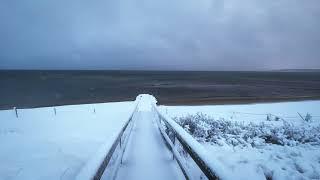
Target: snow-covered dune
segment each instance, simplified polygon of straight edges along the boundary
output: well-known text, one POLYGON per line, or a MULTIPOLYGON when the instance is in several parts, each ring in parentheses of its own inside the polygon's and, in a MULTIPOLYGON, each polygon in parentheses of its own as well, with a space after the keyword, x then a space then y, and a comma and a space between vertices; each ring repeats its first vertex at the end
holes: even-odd
POLYGON ((195 138, 204 145, 208 152, 208 158, 217 160, 224 165, 225 169, 228 173, 230 179, 253 179, 257 180, 266 178, 279 180, 294 179, 320 179, 320 101, 303 101, 299 102, 292 102, 238 105, 223 105, 201 106, 162 106, 159 108, 162 113, 174 119, 188 132, 195 138))
POLYGON ((117 103, 108 103, 80 105, 64 106, 52 107, 29 109, 18 109, 18 119, 14 110, 6 110, 0 111, 0 180, 13 179, 51 180, 66 179, 73 179, 88 160, 92 157, 102 144, 106 142, 112 133, 120 129, 130 116, 135 107, 135 102, 121 102, 117 103))

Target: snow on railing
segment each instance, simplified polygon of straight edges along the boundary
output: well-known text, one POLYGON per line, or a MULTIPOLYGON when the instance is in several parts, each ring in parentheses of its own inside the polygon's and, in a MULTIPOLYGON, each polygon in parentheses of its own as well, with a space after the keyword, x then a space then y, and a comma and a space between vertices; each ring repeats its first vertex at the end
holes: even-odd
POLYGON ((96 153, 93 157, 93 158, 89 160, 81 170, 79 174, 77 175, 76 180, 100 180, 102 176, 103 176, 105 172, 107 167, 112 163, 109 162, 113 159, 116 159, 115 166, 116 169, 110 171, 110 174, 108 174, 108 177, 113 177, 109 179, 113 179, 116 173, 118 167, 121 162, 122 164, 122 157, 126 147, 126 145, 132 129, 132 123, 133 116, 137 109, 138 105, 138 103, 137 103, 134 110, 133 111, 128 119, 120 130, 109 137, 107 142, 101 146, 101 147, 96 153), (114 156, 116 149, 120 149, 121 154, 116 157, 117 158, 111 158, 114 156), (131 124, 131 128, 128 128, 130 123, 131 124), (123 134, 127 134, 126 136, 123 134))
POLYGON ((212 159, 208 159, 208 153, 202 145, 198 142, 179 125, 175 121, 168 117, 160 113, 160 112, 154 104, 153 109, 157 114, 159 118, 158 124, 161 133, 173 155, 176 159, 180 168, 181 168, 183 173, 187 179, 192 179, 190 174, 186 168, 183 164, 180 156, 178 151, 175 147, 176 142, 174 141, 178 140, 182 146, 185 152, 187 152, 202 172, 209 180, 220 179, 228 179, 227 172, 226 174, 224 166, 216 160, 212 159), (167 134, 163 128, 164 125, 167 129, 167 134))

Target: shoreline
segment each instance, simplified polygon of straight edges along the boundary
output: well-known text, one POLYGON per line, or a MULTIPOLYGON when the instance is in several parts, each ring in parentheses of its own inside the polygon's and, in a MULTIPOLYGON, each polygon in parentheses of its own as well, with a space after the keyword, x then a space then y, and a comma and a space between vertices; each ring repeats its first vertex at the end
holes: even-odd
MULTIPOLYGON (((158 102, 157 104, 161 106, 199 106, 222 105, 247 105, 252 104, 275 103, 290 102, 311 101, 315 101, 320 100, 320 97, 283 97, 279 98, 212 98, 204 99, 182 100, 177 100, 174 102, 168 102, 164 101, 164 103, 158 102)), ((40 105, 29 105, 18 107, 16 108, 19 109, 29 109, 38 108, 55 107, 72 105, 89 104, 112 103, 131 101, 134 101, 134 97, 133 99, 130 99, 118 101, 114 100, 115 101, 80 101, 72 103, 73 102, 67 103, 52 104, 40 105)), ((9 110, 14 109, 12 108, 16 106, 6 105, 8 106, 2 106, 0 107, 0 111, 5 110, 9 110)))

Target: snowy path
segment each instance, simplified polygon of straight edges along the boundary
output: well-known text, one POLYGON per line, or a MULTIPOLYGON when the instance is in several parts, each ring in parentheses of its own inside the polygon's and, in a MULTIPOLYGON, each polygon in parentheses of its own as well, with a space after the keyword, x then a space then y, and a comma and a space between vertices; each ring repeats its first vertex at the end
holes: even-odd
POLYGON ((162 138, 156 123, 153 112, 151 111, 151 107, 145 106, 140 108, 135 116, 135 125, 133 131, 129 140, 128 145, 123 158, 123 163, 120 167, 117 176, 116 180, 128 180, 126 179, 135 180, 147 180, 151 179, 156 180, 168 180, 185 179, 175 160, 172 159, 172 154, 167 148, 163 139, 162 138))

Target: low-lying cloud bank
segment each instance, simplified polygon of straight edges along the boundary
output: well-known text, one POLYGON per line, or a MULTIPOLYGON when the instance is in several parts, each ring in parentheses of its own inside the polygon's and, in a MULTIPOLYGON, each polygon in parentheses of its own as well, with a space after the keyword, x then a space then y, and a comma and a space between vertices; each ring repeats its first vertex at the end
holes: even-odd
POLYGON ((241 1, 235 0, 164 0, 160 1, 98 0, 91 1, 79 0, 62 1, 64 0, 44 0, 24 1, 12 0, 0 2, 0 68, 71 69, 155 69, 228 70, 254 70, 296 68, 320 68, 319 52, 320 38, 319 34, 320 26, 320 2, 316 0, 303 1, 299 0, 282 0, 278 1, 256 0, 241 1))

